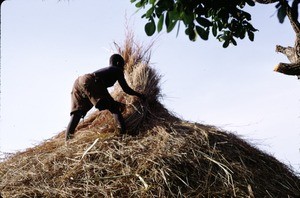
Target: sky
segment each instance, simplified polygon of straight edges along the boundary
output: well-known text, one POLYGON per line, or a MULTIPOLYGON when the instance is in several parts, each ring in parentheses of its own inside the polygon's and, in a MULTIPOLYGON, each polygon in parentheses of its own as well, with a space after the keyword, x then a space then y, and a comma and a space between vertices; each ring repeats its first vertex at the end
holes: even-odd
POLYGON ((114 51, 114 42, 122 44, 125 38, 126 23, 134 31, 137 42, 148 44, 155 40, 151 61, 152 65, 163 77, 162 82, 163 104, 181 119, 215 126, 227 131, 234 133, 300 172, 300 81, 295 77, 272 72, 278 62, 289 62, 285 56, 275 52, 275 45, 293 46, 295 36, 288 21, 283 24, 278 23, 274 5, 258 5, 252 8, 247 8, 252 15, 252 24, 259 30, 256 34, 254 43, 246 39, 238 41, 238 46, 231 46, 226 49, 212 35, 207 42, 199 39, 195 42, 190 42, 182 27, 176 37, 176 31, 167 34, 164 30, 153 38, 145 35, 144 26, 147 21, 140 18, 144 10, 138 11, 130 1, 108 0, 104 1, 92 0, 25 0, 6 0, 1 6, 1 107, 0 130, 0 153, 7 153, 20 151, 38 144, 64 130, 69 122, 70 102, 70 93, 74 80, 79 76, 107 66, 109 57, 114 51))

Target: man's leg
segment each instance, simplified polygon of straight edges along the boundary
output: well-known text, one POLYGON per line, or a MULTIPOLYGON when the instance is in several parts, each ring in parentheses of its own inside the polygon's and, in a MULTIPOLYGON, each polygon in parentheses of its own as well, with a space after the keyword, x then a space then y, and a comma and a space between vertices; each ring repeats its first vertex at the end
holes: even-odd
POLYGON ((65 135, 66 141, 72 138, 76 128, 79 122, 83 115, 82 112, 77 111, 79 112, 74 112, 71 116, 71 117, 70 121, 66 130, 66 134, 65 135))
POLYGON ((125 134, 126 130, 125 122, 121 112, 125 107, 125 104, 112 100, 114 99, 110 97, 106 98, 104 98, 98 101, 96 105, 95 106, 99 111, 107 109, 113 114, 115 120, 117 123, 118 127, 120 127, 121 133, 121 134, 125 134))
POLYGON ((119 126, 121 131, 120 132, 121 134, 125 134, 126 132, 125 122, 123 117, 120 111, 116 113, 113 113, 115 120, 117 122, 118 128, 119 126))
POLYGON ((126 128, 124 119, 121 112, 125 109, 125 104, 124 104, 116 101, 112 101, 110 105, 110 109, 109 109, 111 113, 112 113, 117 124, 118 128, 120 128, 120 132, 121 134, 125 134, 126 132, 126 128))

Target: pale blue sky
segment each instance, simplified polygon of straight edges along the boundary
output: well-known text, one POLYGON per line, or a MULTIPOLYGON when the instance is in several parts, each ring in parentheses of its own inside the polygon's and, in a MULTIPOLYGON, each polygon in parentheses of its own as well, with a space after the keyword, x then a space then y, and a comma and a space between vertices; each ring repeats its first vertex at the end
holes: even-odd
MULTIPOLYGON (((74 80, 80 75, 94 71, 107 65, 108 59, 112 52, 114 40, 122 45, 125 35, 126 15, 139 42, 150 43, 153 38, 145 35, 143 27, 146 21, 140 18, 142 12, 135 13, 136 9, 129 1, 108 0, 104 1, 92 0, 71 0, 67 1, 47 0, 7 0, 2 5, 1 41, 2 45, 1 75, 1 111, 0 152, 11 152, 24 149, 51 137, 65 129, 69 120, 70 93, 74 80)), ((280 26, 275 16, 271 17, 275 12, 274 6, 257 6, 250 9, 253 17, 253 25, 259 29, 253 43, 247 40, 239 41, 237 47, 222 48, 222 44, 212 37, 207 41, 190 42, 182 29, 176 39, 176 32, 169 34, 163 33, 159 36, 153 49, 152 64, 164 76, 162 86, 165 97, 163 103, 172 111, 184 119, 211 125, 236 133, 284 162, 293 166, 296 170, 300 171, 300 82, 296 78, 273 72, 274 66, 279 62, 287 61, 286 57, 274 51, 276 43, 285 46, 294 44, 294 34, 288 22, 280 26)))

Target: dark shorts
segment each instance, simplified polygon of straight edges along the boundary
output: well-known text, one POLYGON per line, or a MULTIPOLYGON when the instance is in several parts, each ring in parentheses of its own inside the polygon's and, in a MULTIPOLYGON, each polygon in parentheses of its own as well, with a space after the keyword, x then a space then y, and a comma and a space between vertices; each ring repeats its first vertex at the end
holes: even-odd
POLYGON ((95 78, 94 74, 87 74, 77 78, 74 83, 73 88, 71 94, 71 115, 75 112, 80 110, 83 115, 84 116, 92 107, 96 105, 99 100, 104 99, 110 98, 110 96, 108 92, 106 87, 100 82, 95 80, 95 78))

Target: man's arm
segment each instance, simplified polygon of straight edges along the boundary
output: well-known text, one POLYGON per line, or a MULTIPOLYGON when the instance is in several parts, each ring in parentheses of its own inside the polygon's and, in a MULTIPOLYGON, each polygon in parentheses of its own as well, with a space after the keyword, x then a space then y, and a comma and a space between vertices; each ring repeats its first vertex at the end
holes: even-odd
POLYGON ((130 95, 134 95, 140 98, 143 98, 143 95, 135 91, 129 87, 124 77, 124 75, 121 75, 118 80, 118 81, 124 92, 130 95))

